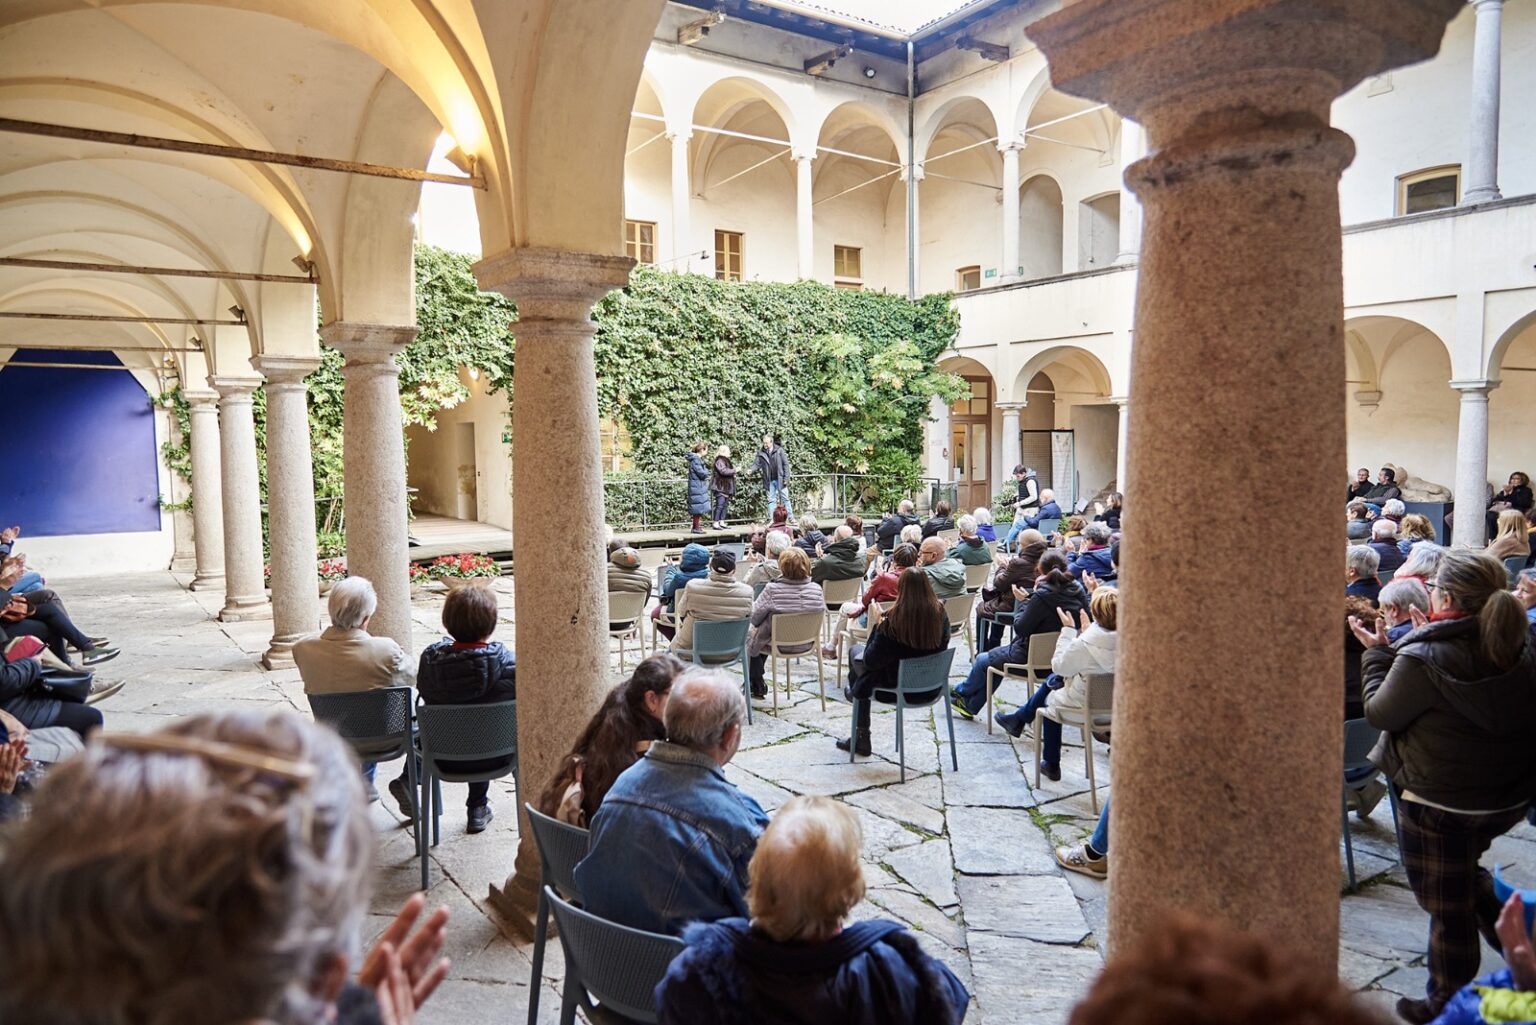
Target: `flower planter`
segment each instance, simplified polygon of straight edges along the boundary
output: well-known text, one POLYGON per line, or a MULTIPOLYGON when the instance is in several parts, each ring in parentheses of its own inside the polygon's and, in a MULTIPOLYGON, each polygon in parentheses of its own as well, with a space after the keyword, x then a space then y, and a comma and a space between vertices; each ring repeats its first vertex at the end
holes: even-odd
POLYGON ((488 588, 492 586, 496 577, 443 577, 442 582, 452 591, 465 587, 475 587, 488 588))
POLYGON ((335 581, 323 579, 318 582, 318 591, 319 595, 324 596, 328 594, 334 585, 335 581))

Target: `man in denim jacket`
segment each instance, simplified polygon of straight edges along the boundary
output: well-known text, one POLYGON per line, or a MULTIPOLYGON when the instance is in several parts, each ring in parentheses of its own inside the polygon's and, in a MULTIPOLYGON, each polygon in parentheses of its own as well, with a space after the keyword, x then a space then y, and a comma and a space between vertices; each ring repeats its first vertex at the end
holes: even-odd
POLYGON ((739 682, 723 672, 695 670, 680 676, 672 687, 663 718, 669 739, 654 743, 643 758, 620 775, 593 816, 590 851, 574 871, 587 911, 611 921, 650 932, 677 934, 689 923, 747 916, 747 868, 768 818, 756 801, 727 780, 722 770, 739 748, 745 705, 739 682))

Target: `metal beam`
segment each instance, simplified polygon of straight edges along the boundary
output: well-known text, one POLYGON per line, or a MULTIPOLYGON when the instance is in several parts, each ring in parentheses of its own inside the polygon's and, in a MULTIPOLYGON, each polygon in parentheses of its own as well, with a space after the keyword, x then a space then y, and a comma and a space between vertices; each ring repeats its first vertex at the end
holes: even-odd
POLYGON ((101 263, 10 257, 0 257, 0 266, 5 266, 86 272, 97 272, 224 280, 250 281, 272 283, 292 283, 317 284, 318 278, 304 275, 253 273, 101 263))
POLYGON ((93 364, 81 364, 54 362, 26 361, 6 361, 0 363, 0 370, 13 367, 70 369, 129 372, 134 370, 147 371, 161 369, 157 367, 134 367, 93 364))
POLYGON ((198 346, 137 346, 117 345, 95 341, 76 343, 20 342, 9 341, 0 337, 0 349, 29 349, 55 351, 91 351, 172 353, 205 352, 206 350, 198 346))
POLYGON ((214 319, 122 316, 114 315, 97 315, 8 311, 0 311, 0 318, 94 322, 183 325, 247 326, 247 321, 240 319, 214 319))
POLYGON ((317 170, 372 176, 411 181, 428 182, 486 188, 485 179, 480 175, 458 176, 391 166, 196 142, 135 134, 83 128, 0 117, 0 132, 5 132, 209 156, 317 170))

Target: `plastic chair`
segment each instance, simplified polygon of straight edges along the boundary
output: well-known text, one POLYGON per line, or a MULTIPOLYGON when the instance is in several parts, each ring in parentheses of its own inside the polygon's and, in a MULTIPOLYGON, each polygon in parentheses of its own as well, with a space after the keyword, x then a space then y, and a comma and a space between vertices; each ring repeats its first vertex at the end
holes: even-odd
POLYGON ((665 626, 675 631, 679 624, 679 620, 674 612, 668 611, 664 602, 659 606, 661 610, 657 617, 651 620, 651 651, 660 652, 666 645, 665 638, 659 634, 660 627, 665 626))
POLYGON ((822 586, 826 608, 826 614, 823 635, 824 642, 829 642, 836 625, 836 617, 841 614, 841 608, 844 603, 857 601, 860 595, 861 577, 852 579, 824 581, 822 586))
POLYGON ((1099 808, 1093 751, 1093 731, 1103 729, 1111 725, 1114 678, 1114 673, 1084 673, 1087 686, 1087 703, 1084 712, 1069 712, 1047 706, 1038 710, 1033 723, 1035 747, 1034 787, 1040 787, 1040 767, 1043 739, 1043 718, 1049 718, 1063 725, 1075 725, 1081 728, 1092 810, 1097 815, 1099 808))
POLYGON ((560 1025, 574 1025, 576 1009, 581 1008, 592 1021, 612 1020, 594 1016, 594 1000, 604 1010, 637 1022, 654 1023, 658 1020, 653 993, 673 959, 686 948, 677 937, 646 932, 606 921, 565 901, 548 886, 543 887, 544 896, 553 912, 565 959, 565 976, 560 1025))
POLYGON ((750 621, 743 618, 723 621, 694 620, 693 625, 694 648, 690 651, 677 651, 678 656, 686 656, 696 665, 722 669, 734 663, 741 664, 744 695, 746 700, 748 724, 753 722, 749 672, 749 662, 746 652, 746 644, 750 621))
POLYGON ((580 903, 581 895, 574 879, 575 866, 587 855, 590 844, 589 831, 542 814, 525 802, 524 806, 541 862, 541 878, 546 886, 541 887, 537 910, 528 1017, 528 1025, 536 1025, 545 952, 550 906, 544 890, 551 888, 567 900, 580 903))
POLYGON ((994 676, 999 686, 1004 678, 1025 680, 1031 693, 1040 686, 1051 671, 1051 665, 1060 631, 1032 634, 1029 639, 1025 663, 1004 663, 1001 667, 989 666, 986 678, 986 728, 988 733, 993 732, 994 676))
POLYGON ((965 565, 966 589, 971 592, 979 592, 986 584, 991 575, 993 568, 991 563, 971 565, 965 565))
POLYGON ((1059 529, 1062 518, 1050 518, 1040 519, 1036 528, 1040 533, 1048 538, 1051 534, 1059 529))
MULTIPOLYGON (((955 652, 952 647, 931 655, 904 659, 898 663, 897 687, 894 691, 882 690, 875 692, 894 696, 896 707, 896 742, 901 774, 901 782, 905 782, 904 713, 908 707, 925 707, 942 700, 946 714, 953 768, 958 771, 957 751, 954 731, 949 678, 955 652), (908 696, 929 691, 938 691, 933 697, 916 703, 908 701, 908 696)), ((857 734, 857 712, 855 708, 853 729, 850 733, 851 738, 857 734)), ((854 745, 850 744, 850 763, 854 760, 854 745)))
POLYGON ((622 676, 625 670, 626 639, 632 638, 636 640, 640 656, 644 658, 645 650, 644 637, 641 626, 650 595, 640 592, 610 592, 608 596, 609 610, 609 636, 619 641, 619 669, 622 676))
POLYGON ((851 620, 845 634, 846 644, 840 644, 837 652, 836 679, 845 679, 851 677, 852 646, 856 643, 866 643, 873 630, 885 613, 895 602, 872 602, 866 609, 866 625, 860 625, 857 620, 851 620), (843 654, 846 649, 848 656, 848 673, 844 675, 842 669, 843 654))
POLYGON ((941 600, 948 616, 951 637, 964 635, 973 662, 976 655, 976 643, 972 628, 972 616, 977 598, 977 593, 967 593, 941 600))
POLYGON ((1384 586, 1392 581, 1395 576, 1396 570, 1379 573, 1377 577, 1379 585, 1384 586))
POLYGON ((1509 586, 1512 590, 1517 584, 1519 574, 1525 567, 1528 556, 1516 555, 1503 560, 1509 586))
POLYGON ((791 662, 798 659, 814 657, 816 661, 822 711, 826 708, 824 666, 820 645, 825 616, 824 612, 773 614, 770 618, 770 641, 767 653, 772 672, 772 685, 775 712, 778 707, 778 663, 784 660, 786 675, 786 692, 790 689, 789 675, 791 662), (803 651, 787 650, 803 646, 808 649, 803 651))
MULTIPOLYGON (((418 844, 422 843, 429 820, 431 825, 431 845, 436 846, 440 840, 441 782, 473 782, 494 780, 511 774, 519 790, 517 755, 518 754, 516 700, 482 704, 434 705, 418 703, 416 748, 421 760, 421 800, 417 802, 418 844), (442 762, 506 760, 507 764, 496 769, 470 772, 445 768, 442 762)), ((429 863, 423 846, 422 869, 422 890, 428 889, 429 863)))
MULTIPOLYGON (((408 685, 362 691, 307 695, 314 719, 329 726, 350 745, 363 762, 379 762, 404 757, 410 793, 416 794, 418 785, 416 760, 412 756, 413 727, 411 698, 412 690, 408 685)), ((418 854, 425 862, 425 852, 419 828, 416 837, 418 854)))
MULTIPOLYGON (((1349 720, 1344 723, 1343 783, 1341 790, 1341 832, 1345 848, 1347 869, 1348 889, 1352 892, 1356 886, 1356 874, 1348 816, 1348 795, 1351 790, 1362 791, 1379 776, 1368 757, 1381 732, 1363 718, 1349 720), (1371 773, 1353 781, 1347 779, 1350 772, 1370 768, 1371 773)), ((1395 835, 1399 835, 1397 800, 1395 790, 1389 782, 1387 786, 1389 801, 1393 817, 1395 835)))
POLYGON ((942 539, 948 546, 952 546, 957 543, 960 537, 960 531, 956 528, 937 531, 937 536, 942 539))

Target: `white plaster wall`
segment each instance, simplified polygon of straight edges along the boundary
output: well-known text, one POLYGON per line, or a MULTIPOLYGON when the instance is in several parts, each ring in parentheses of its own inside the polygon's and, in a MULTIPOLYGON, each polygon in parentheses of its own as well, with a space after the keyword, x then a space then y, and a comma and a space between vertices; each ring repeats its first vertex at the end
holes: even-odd
POLYGON ((1079 403, 1068 404, 1069 426, 1073 429, 1078 480, 1078 496, 1084 498, 1093 495, 1102 489, 1115 477, 1118 427, 1118 407, 1113 405, 1079 403))
POLYGON ((721 149, 708 169, 703 194, 694 197, 691 210, 692 231, 711 255, 705 272, 713 275, 714 230, 741 231, 744 235, 744 272, 746 280, 793 281, 797 276, 797 241, 794 167, 787 153, 731 182, 725 180, 772 155, 769 145, 738 141, 721 149))
MULTIPOLYGON (((624 215, 627 220, 651 221, 657 225, 656 244, 656 263, 664 269, 683 269, 703 271, 704 261, 677 263, 672 262, 674 248, 671 191, 671 141, 663 136, 646 144, 657 133, 663 131, 663 125, 635 119, 632 123, 629 139, 629 149, 644 145, 626 159, 624 215)), ((708 248, 694 239, 694 232, 690 231, 690 246, 696 253, 708 248)))
POLYGON ((511 530, 511 446, 501 441, 511 419, 505 393, 488 394, 483 377, 477 380, 462 372, 461 380, 471 389, 471 396, 458 406, 438 412, 436 431, 413 426, 408 429, 408 485, 418 489, 414 504, 416 511, 458 517, 459 462, 457 424, 471 422, 475 426, 476 494, 478 521, 511 530))
POLYGON ((1375 470, 1386 462, 1403 466, 1412 475, 1451 487, 1454 483, 1459 397, 1448 385, 1450 367, 1443 348, 1434 339, 1422 337, 1405 346, 1387 361, 1381 379, 1381 405, 1372 412, 1351 399, 1347 402, 1348 464, 1351 470, 1363 466, 1375 470))

